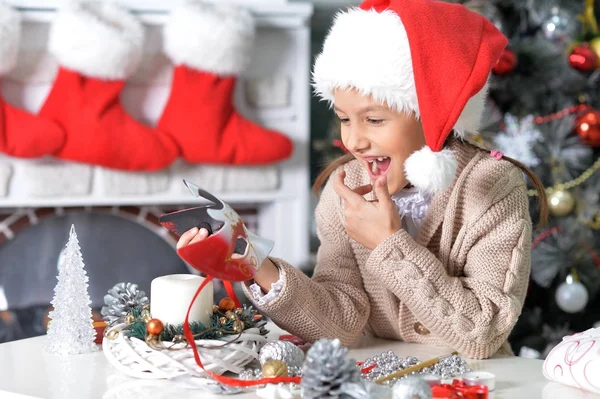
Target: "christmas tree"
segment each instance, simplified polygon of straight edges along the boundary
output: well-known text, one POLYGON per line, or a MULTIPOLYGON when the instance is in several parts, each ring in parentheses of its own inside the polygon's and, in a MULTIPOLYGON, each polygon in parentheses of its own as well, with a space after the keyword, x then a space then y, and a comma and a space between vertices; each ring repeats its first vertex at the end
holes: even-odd
MULTIPOLYGON (((550 213, 549 223, 538 229, 538 196, 531 185, 529 190, 531 215, 534 223, 530 285, 523 312, 509 340, 516 353, 524 356, 542 358, 566 335, 599 325, 600 319, 600 156, 600 33, 597 21, 600 10, 600 1, 586 0, 447 0, 466 7, 485 16, 508 37, 509 44, 494 68, 489 83, 489 94, 482 128, 468 138, 489 149, 497 149, 531 168, 544 184, 550 213)), ((339 123, 332 119, 326 137, 313 143, 316 165, 322 166, 345 152, 339 140, 339 123)))
MULTIPOLYGON (((550 215, 549 224, 535 230, 532 245, 532 269, 529 289, 523 313, 509 340, 517 354, 542 359, 566 335, 593 327, 600 319, 600 239, 600 210, 599 205, 600 183, 600 94, 599 80, 600 34, 596 20, 597 12, 593 1, 552 0, 490 0, 478 9, 509 38, 510 42, 494 69, 491 79, 487 113, 483 119, 487 124, 473 139, 488 147, 497 149, 529 166, 541 179, 545 187, 550 215)), ((534 190, 529 190, 532 219, 537 220, 538 199, 534 190)))
POLYGON ((55 294, 52 301, 53 309, 49 314, 50 321, 46 339, 45 348, 47 352, 57 354, 76 354, 89 353, 97 350, 95 343, 96 332, 93 326, 91 303, 88 292, 88 278, 84 269, 84 263, 75 229, 72 224, 68 242, 60 257, 58 268, 58 282, 55 288, 55 294))

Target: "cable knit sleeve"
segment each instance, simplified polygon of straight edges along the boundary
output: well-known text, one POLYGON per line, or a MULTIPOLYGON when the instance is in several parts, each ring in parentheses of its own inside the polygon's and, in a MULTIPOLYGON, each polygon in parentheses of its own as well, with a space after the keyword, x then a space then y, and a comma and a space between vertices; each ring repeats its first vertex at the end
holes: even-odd
POLYGON ((425 327, 467 357, 480 359, 491 357, 506 340, 520 315, 526 294, 530 271, 531 225, 525 188, 521 186, 513 189, 501 200, 491 206, 478 220, 467 226, 457 239, 463 241, 458 252, 452 254, 451 259, 464 259, 464 269, 460 276, 450 276, 441 261, 426 248, 420 245, 405 231, 400 231, 388 238, 371 253, 366 266, 385 277, 380 280, 388 285, 388 289, 395 293, 425 327))
POLYGON ((310 342, 326 337, 340 339, 344 345, 352 345, 361 336, 370 312, 370 304, 364 289, 360 272, 349 239, 343 226, 340 199, 333 189, 331 178, 324 189, 315 213, 318 237, 321 243, 317 255, 317 264, 312 278, 280 259, 271 259, 280 270, 280 276, 283 283, 279 296, 266 303, 258 303, 249 290, 250 282, 244 286, 245 294, 261 312, 268 316, 281 328, 310 342))

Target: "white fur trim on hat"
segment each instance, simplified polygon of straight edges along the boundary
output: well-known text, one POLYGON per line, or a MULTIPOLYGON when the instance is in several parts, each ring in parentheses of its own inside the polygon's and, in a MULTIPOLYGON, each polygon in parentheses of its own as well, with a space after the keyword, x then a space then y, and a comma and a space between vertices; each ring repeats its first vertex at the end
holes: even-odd
POLYGON ((184 65, 191 68, 221 75, 239 75, 249 64, 255 37, 255 21, 249 11, 239 6, 213 4, 198 1, 184 4, 174 9, 164 28, 164 50, 175 65, 184 65))
POLYGON ((0 76, 4 75, 13 69, 16 65, 19 47, 21 28, 21 20, 19 12, 0 1, 0 76))
POLYGON ((426 146, 412 154, 407 158, 404 165, 406 176, 409 182, 423 192, 429 194, 436 194, 444 190, 451 185, 455 177, 457 166, 457 160, 452 150, 448 149, 444 149, 439 152, 434 152, 427 146, 426 146))
MULTIPOLYGON (((354 8, 336 15, 333 25, 324 43, 322 52, 317 57, 313 72, 313 86, 316 94, 331 104, 334 103, 334 90, 352 88, 364 95, 369 95, 375 100, 385 104, 394 110, 409 112, 419 119, 420 115, 413 71, 411 52, 406 31, 399 17, 395 12, 388 10, 382 12, 354 8)), ((487 91, 483 90, 478 94, 472 97, 466 105, 455 126, 457 136, 464 135, 465 131, 476 130, 480 122, 480 116, 484 106, 483 101, 487 91)))
POLYGON ((59 11, 52 25, 49 38, 49 50, 57 59, 60 65, 68 69, 74 70, 86 76, 102 79, 113 80, 122 80, 132 75, 141 61, 144 41, 144 29, 141 23, 129 12, 112 3, 79 3, 71 3, 59 11))

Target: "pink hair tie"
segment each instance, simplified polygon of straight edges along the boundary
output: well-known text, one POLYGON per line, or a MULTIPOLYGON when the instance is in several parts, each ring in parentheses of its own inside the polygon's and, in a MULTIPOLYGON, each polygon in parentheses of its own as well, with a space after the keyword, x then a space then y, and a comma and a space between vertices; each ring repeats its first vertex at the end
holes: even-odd
POLYGON ((490 153, 492 157, 493 157, 497 160, 501 160, 503 156, 503 153, 501 151, 497 150, 492 150, 490 153))

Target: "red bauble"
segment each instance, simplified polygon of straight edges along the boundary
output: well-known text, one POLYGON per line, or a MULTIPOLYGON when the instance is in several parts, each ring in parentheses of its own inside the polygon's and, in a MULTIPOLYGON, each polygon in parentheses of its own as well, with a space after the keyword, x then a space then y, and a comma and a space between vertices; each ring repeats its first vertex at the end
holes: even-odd
POLYGON ((592 147, 600 147, 600 111, 596 110, 588 110, 577 118, 575 130, 577 134, 584 143, 592 147))
POLYGON ((517 63, 517 59, 516 55, 513 51, 509 49, 505 49, 498 60, 496 64, 492 69, 493 73, 500 76, 505 75, 513 71, 517 63))
POLYGON ((161 320, 157 319, 152 319, 147 322, 146 328, 147 332, 151 335, 156 336, 160 335, 163 331, 164 330, 164 326, 161 320))
POLYGON ((584 72, 588 72, 595 69, 597 65, 598 61, 598 57, 591 47, 586 43, 574 48, 569 56, 569 62, 571 66, 576 69, 584 72))

